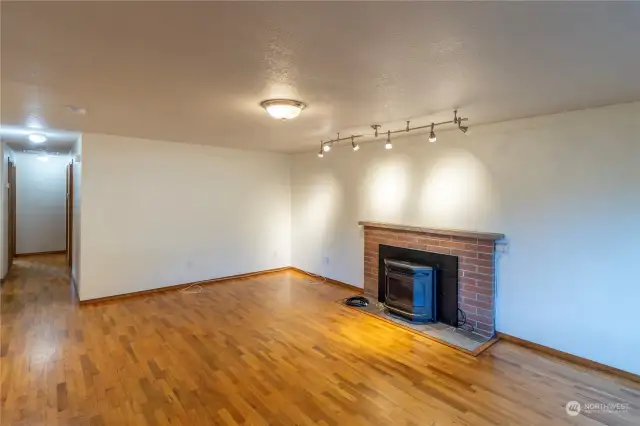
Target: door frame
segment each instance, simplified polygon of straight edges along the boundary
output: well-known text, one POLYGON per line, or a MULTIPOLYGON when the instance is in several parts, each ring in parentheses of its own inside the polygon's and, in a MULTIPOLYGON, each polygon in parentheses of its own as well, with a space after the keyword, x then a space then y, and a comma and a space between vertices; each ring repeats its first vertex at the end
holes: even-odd
POLYGON ((66 246, 67 264, 71 269, 73 265, 73 215, 74 207, 73 203, 74 195, 74 176, 73 159, 67 167, 66 214, 66 246))
POLYGON ((7 190, 7 261, 5 278, 9 272, 16 254, 16 238, 17 234, 16 229, 16 170, 15 163, 9 158, 7 162, 7 176, 8 176, 6 192, 7 190))

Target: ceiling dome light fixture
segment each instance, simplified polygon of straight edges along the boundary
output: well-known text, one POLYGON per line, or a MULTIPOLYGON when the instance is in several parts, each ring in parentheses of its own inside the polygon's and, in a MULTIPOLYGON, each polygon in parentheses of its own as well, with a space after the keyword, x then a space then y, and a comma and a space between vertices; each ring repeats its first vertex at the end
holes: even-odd
POLYGON ((29 140, 34 143, 43 143, 47 141, 47 137, 45 135, 41 134, 37 134, 33 133, 35 134, 30 134, 28 137, 29 140))
POLYGON ((297 117, 306 106, 303 102, 286 99, 274 99, 270 100, 265 100, 260 104, 273 118, 283 120, 289 120, 297 117))
POLYGON ((387 134, 387 140, 385 145, 385 149, 389 150, 393 148, 393 146, 391 142, 390 135, 390 131, 388 131, 387 134))
POLYGON ((435 123, 432 122, 431 124, 431 128, 429 136, 429 142, 434 143, 435 143, 437 139, 434 131, 435 123))

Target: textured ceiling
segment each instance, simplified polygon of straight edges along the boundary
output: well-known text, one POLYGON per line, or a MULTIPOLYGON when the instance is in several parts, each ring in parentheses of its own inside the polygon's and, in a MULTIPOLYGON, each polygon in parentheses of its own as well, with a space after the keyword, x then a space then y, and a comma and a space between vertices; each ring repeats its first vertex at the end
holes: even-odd
POLYGON ((1 2, 1 124, 22 125, 29 114, 36 114, 51 128, 108 133, 174 141, 292 152, 316 148, 320 140, 368 127, 372 123, 389 124, 413 118, 415 125, 450 118, 452 108, 459 107, 471 125, 640 99, 640 3, 462 2, 317 2, 231 2, 1 2), (274 121, 258 105, 263 99, 286 96, 307 102, 308 107, 299 118, 289 122, 274 121), (89 111, 85 116, 70 114, 65 105, 85 106, 89 111))

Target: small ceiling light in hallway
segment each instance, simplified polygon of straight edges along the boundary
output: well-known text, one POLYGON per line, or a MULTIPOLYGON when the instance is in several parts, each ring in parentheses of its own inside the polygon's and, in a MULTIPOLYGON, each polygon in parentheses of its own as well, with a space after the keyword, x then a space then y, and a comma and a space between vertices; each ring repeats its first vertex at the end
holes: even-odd
POLYGON ((429 137, 429 142, 434 143, 435 143, 437 139, 434 131, 435 123, 432 123, 429 137))
POLYGON ((358 151, 359 149, 359 145, 354 141, 355 137, 353 136, 351 136, 351 142, 353 151, 358 151))
POLYGON ((391 133, 389 130, 387 133, 387 140, 384 148, 388 150, 393 148, 393 144, 392 146, 390 135, 391 133))
POLYGON ((41 134, 30 134, 28 137, 29 140, 34 143, 43 143, 47 141, 47 137, 45 135, 41 134))
POLYGON ((289 120, 297 117, 306 106, 303 102, 285 99, 274 99, 263 101, 260 105, 274 118, 282 120, 289 120))

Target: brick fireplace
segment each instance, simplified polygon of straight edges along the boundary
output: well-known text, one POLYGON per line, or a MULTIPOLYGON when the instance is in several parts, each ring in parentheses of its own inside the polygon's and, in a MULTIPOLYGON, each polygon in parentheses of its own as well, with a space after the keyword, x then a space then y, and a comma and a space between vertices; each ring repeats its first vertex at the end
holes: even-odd
POLYGON ((364 293, 378 299, 379 245, 385 245, 448 255, 458 256, 458 308, 465 313, 468 324, 474 327, 475 333, 488 337, 494 336, 495 304, 495 242, 505 237, 503 234, 429 228, 362 221, 358 223, 364 227, 364 293))

